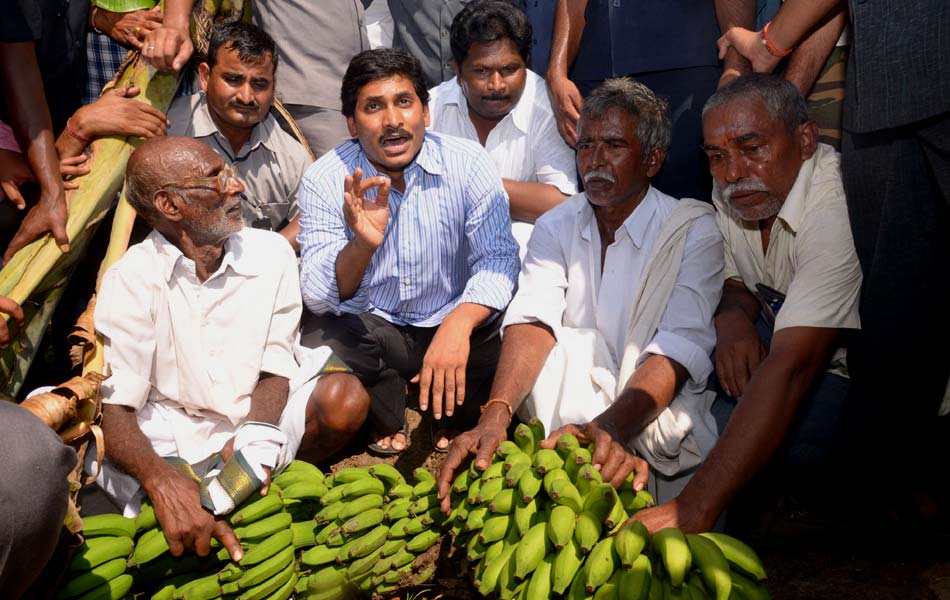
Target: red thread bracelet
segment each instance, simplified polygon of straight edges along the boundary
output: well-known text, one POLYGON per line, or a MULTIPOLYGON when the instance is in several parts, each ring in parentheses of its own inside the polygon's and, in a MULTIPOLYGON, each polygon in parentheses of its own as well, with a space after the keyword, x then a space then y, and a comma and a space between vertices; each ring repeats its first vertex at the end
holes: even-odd
POLYGON ((65 128, 68 134, 75 139, 85 144, 91 143, 91 139, 80 134, 74 129, 72 127, 70 123, 71 122, 71 118, 67 120, 65 128))
POLYGON ((769 53, 779 58, 783 58, 793 53, 794 47, 786 50, 781 49, 774 45, 768 36, 768 31, 771 24, 771 20, 763 27, 762 33, 763 41, 769 53))

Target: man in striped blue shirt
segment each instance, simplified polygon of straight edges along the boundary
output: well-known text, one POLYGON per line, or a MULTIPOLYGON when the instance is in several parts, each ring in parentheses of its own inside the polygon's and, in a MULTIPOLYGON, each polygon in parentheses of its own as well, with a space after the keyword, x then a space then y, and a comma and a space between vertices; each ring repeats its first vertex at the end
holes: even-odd
MULTIPOLYGON (((302 342, 307 346, 330 345, 361 379, 372 399, 369 419, 376 438, 369 448, 388 455, 405 449, 405 381, 418 382, 420 408, 425 412, 431 403, 433 419, 453 416, 456 406, 469 408, 455 417, 464 419, 486 399, 500 351, 499 316, 511 299, 519 269, 518 248, 511 233, 508 196, 488 154, 475 142, 425 132, 429 123, 428 94, 418 61, 403 50, 381 49, 360 53, 352 60, 343 79, 341 101, 352 137, 306 170, 300 189, 301 284, 304 302, 313 314, 303 320, 302 342)), ((449 446, 446 435, 432 436, 437 450, 449 446)))

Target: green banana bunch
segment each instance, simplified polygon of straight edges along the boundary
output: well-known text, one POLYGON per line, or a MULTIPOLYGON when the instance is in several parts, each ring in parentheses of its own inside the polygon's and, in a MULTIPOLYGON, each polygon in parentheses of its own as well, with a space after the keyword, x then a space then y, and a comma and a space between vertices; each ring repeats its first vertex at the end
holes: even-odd
POLYGON ((83 525, 82 534, 85 538, 108 536, 133 538, 137 530, 136 521, 118 514, 103 514, 83 518, 83 525))
POLYGON ((116 578, 125 573, 126 569, 126 558, 118 557, 104 562, 89 570, 75 573, 65 582, 56 595, 57 600, 76 597, 86 593, 104 583, 116 578))
POLYGON ((664 528, 654 533, 652 540, 654 548, 660 556, 666 571, 669 575, 671 585, 676 589, 682 586, 689 572, 692 562, 692 557, 689 546, 684 535, 678 528, 664 528))
POLYGON ((706 587, 711 593, 715 600, 729 600, 732 588, 732 579, 729 564, 719 546, 708 538, 693 534, 686 534, 686 539, 693 558, 693 563, 698 567, 701 578, 706 587))
POLYGON ((69 566, 69 572, 86 571, 93 569, 106 562, 119 558, 127 558, 133 550, 133 542, 130 537, 122 536, 104 536, 102 537, 94 537, 86 540, 81 544, 69 566))

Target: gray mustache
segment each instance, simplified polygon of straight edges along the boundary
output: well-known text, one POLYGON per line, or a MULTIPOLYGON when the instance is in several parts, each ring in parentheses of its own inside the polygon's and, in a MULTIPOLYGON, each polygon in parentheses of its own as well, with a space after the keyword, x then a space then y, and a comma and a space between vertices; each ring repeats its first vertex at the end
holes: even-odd
POLYGON ((599 170, 593 170, 584 175, 583 179, 585 183, 589 183, 590 180, 595 179, 601 179, 606 181, 612 184, 616 182, 615 178, 608 172, 599 170))
POLYGON ((722 195, 729 200, 735 193, 744 192, 768 192, 769 190, 767 186, 763 182, 757 181, 747 181, 743 182, 740 182, 728 184, 722 187, 722 195))

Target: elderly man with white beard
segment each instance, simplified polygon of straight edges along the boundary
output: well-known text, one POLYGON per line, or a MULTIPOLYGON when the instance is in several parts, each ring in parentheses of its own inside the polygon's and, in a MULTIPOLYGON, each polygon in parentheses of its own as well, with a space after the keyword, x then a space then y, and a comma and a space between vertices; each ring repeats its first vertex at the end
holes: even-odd
POLYGON ((475 454, 475 468, 486 469, 516 410, 524 417, 537 416, 551 434, 541 446, 551 448, 565 431, 595 443, 592 463, 605 481, 618 487, 633 470, 635 490, 647 485, 658 501, 674 498, 716 442, 716 425, 710 409, 716 394, 704 390, 713 366, 710 357, 715 342, 713 317, 723 286, 723 246, 711 206, 693 199, 675 199, 652 186, 651 180, 664 161, 671 125, 666 103, 640 82, 625 78, 608 80, 587 98, 579 122, 576 163, 587 189, 544 213, 535 223, 515 296, 507 310, 499 366, 481 419, 475 428, 457 437, 440 473, 439 490, 444 511, 448 509, 448 490, 454 472, 469 454, 475 454))
POLYGON ((736 79, 711 97, 703 110, 704 146, 715 182, 713 197, 725 246, 725 287, 716 315, 716 373, 722 391, 714 407, 721 436, 708 458, 676 500, 636 514, 652 531, 672 525, 690 531, 707 531, 745 483, 774 456, 775 463, 810 468, 827 456, 848 387, 843 338, 847 331, 859 328, 858 303, 861 275, 850 229, 837 152, 829 146, 817 143, 817 125, 808 118, 805 102, 792 84, 772 75, 750 74, 736 79))

